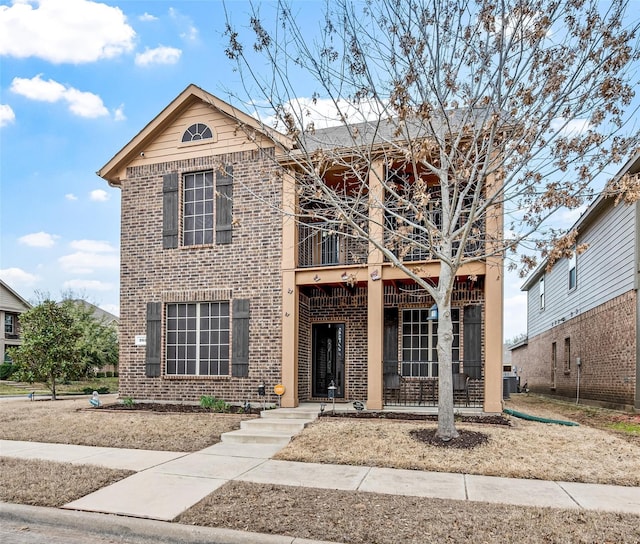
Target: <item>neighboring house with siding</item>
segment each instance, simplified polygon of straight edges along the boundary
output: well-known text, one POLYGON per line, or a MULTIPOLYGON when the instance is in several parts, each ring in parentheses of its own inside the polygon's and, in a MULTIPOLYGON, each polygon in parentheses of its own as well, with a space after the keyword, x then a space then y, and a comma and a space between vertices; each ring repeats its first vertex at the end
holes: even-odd
MULTIPOLYGON (((588 244, 588 249, 581 254, 559 260, 548 272, 546 261, 528 278, 522 288, 527 294, 528 338, 512 351, 514 365, 518 368, 522 383, 526 382, 531 391, 598 402, 607 405, 640 408, 640 372, 638 351, 639 311, 638 287, 640 279, 640 203, 614 205, 614 199, 600 195, 574 225, 578 232, 577 244, 588 244)), ((640 150, 625 165, 617 175, 637 175, 640 171, 640 150)))
MULTIPOLYGON (((274 165, 293 144, 286 136, 260 126, 253 118, 191 84, 97 173, 121 191, 120 394, 142 400, 197 401, 201 395, 213 395, 234 403, 257 399, 258 386, 265 383, 269 400, 275 400, 273 385, 284 384, 283 406, 328 399, 330 382, 335 383, 337 399, 347 401, 364 400, 372 410, 393 402, 437 405, 438 364, 436 354, 437 329, 430 313, 434 301, 378 253, 338 232, 330 233, 296 222, 281 211, 298 209, 294 176, 273 176, 274 165)), ((469 402, 489 412, 501 412, 502 362, 502 261, 464 265, 456 279, 453 303, 455 372, 469 378, 469 402)), ((427 278, 436 276, 440 266, 425 255, 407 255, 427 278)), ((342 127, 316 131, 317 146, 339 141, 342 127)), ((370 179, 384 179, 384 158, 375 158, 370 179)), ((499 235, 502 214, 495 214, 491 235, 499 235)), ((467 391, 458 392, 456 399, 465 406, 467 391)), ((335 172, 328 172, 326 183, 336 182, 335 172)), ((371 226, 382 219, 371 215, 371 226)))
POLYGON ((20 327, 19 316, 31 308, 29 303, 3 281, 0 279, 0 321, 3 325, 2 331, 0 335, 0 352, 3 357, 2 362, 11 362, 6 349, 13 347, 20 346, 20 327))

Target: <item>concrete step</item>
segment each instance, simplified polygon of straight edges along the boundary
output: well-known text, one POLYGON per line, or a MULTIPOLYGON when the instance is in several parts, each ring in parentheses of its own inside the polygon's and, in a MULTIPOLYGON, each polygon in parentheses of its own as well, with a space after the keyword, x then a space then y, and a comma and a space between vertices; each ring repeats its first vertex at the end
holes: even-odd
POLYGON ((290 442, 292 434, 286 433, 270 431, 262 432, 251 429, 241 429, 221 434, 221 442, 227 443, 244 444, 280 444, 283 446, 290 442))
POLYGON ((261 418, 268 419, 274 418, 277 419, 300 419, 315 420, 318 416, 318 411, 314 410, 295 408, 276 408, 278 409, 264 410, 261 413, 261 418))
POLYGON ((255 430, 261 432, 269 432, 288 433, 291 435, 301 432, 304 428, 311 420, 307 419, 284 419, 266 418, 264 419, 254 419, 241 421, 241 429, 250 430, 255 430))

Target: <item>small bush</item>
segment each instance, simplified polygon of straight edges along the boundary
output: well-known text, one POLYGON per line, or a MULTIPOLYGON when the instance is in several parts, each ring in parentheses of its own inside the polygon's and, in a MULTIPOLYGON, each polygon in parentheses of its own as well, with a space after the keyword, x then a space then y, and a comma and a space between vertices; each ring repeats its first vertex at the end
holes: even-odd
POLYGON ((104 386, 106 387, 100 387, 95 389, 90 387, 86 387, 83 389, 83 393, 89 395, 93 394, 93 391, 97 391, 100 394, 107 394, 110 392, 109 387, 104 386))
POLYGON ((97 377, 95 378, 102 378, 106 377, 105 373, 103 372, 97 372, 95 376, 97 377))
POLYGON ((203 395, 200 399, 200 405, 201 407, 209 409, 213 412, 220 413, 226 413, 230 411, 230 405, 223 400, 209 395, 203 395))
POLYGON ((126 398, 125 396, 122 400, 123 405, 128 408, 132 408, 135 404, 135 400, 132 397, 128 396, 126 398))
POLYGON ((14 365, 10 363, 2 363, 4 364, 0 364, 0 380, 6 380, 10 378, 15 369, 14 365))
POLYGON ((108 371, 106 372, 105 373, 105 377, 109 378, 113 377, 113 373, 112 371, 108 371))

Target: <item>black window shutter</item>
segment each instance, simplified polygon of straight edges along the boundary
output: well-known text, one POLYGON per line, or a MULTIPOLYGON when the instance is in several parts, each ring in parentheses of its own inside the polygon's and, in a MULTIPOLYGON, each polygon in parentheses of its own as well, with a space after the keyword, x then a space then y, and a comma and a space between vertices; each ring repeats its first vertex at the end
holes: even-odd
POLYGON ((232 376, 237 377, 248 377, 249 361, 249 307, 250 301, 246 300, 234 299, 232 306, 233 318, 232 333, 232 376))
POLYGON ((469 305, 464 307, 463 321, 464 337, 464 342, 463 346, 464 352, 464 371, 470 378, 481 379, 482 350, 482 305, 469 305))
POLYGON ((163 176, 163 249, 178 248, 178 207, 179 203, 178 192, 178 173, 172 173, 163 176))
POLYGON ((230 244, 232 240, 232 220, 233 204, 232 200, 233 192, 233 166, 227 166, 223 172, 217 170, 216 189, 216 244, 230 244))
POLYGON ((384 308, 383 352, 384 374, 398 374, 398 308, 384 308))
POLYGON ((161 316, 162 304, 158 302, 147 303, 146 322, 146 377, 156 377, 160 376, 161 357, 161 316))

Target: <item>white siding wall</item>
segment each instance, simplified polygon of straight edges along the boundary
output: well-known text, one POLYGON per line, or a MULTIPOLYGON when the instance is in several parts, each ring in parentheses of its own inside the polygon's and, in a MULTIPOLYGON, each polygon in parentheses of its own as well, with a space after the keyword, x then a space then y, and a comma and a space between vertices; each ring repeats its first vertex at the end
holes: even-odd
POLYGON ((545 308, 541 311, 539 300, 539 281, 528 290, 528 337, 532 338, 558 324, 563 320, 568 320, 634 288, 635 230, 635 205, 626 206, 621 204, 616 207, 610 206, 579 236, 578 243, 587 243, 590 249, 577 257, 577 287, 570 292, 568 286, 568 259, 563 259, 556 263, 552 270, 545 274, 545 308))

